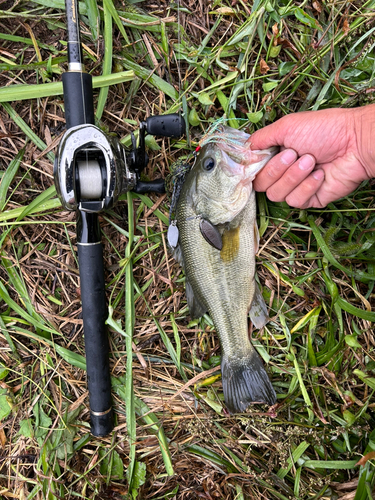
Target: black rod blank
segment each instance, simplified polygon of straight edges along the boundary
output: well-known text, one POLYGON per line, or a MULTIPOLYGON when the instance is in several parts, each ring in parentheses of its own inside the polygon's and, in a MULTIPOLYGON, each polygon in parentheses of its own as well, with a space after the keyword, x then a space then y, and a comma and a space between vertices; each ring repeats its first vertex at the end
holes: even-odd
MULTIPOLYGON (((113 418, 109 361, 109 345, 106 324, 107 312, 105 290, 103 252, 101 241, 100 228, 97 213, 88 213, 82 210, 77 210, 77 240, 83 323, 85 342, 87 377, 90 407, 91 427, 92 434, 96 436, 105 436, 113 430, 113 418)), ((92 85, 92 76, 84 72, 79 26, 78 0, 66 0, 67 25, 68 37, 68 72, 63 74, 63 85, 66 125, 67 129, 81 125, 95 124, 92 85)), ((79 186, 79 170, 77 165, 78 176, 76 180, 79 186)))
MULTIPOLYGON (((79 19, 78 6, 78 2, 75 0, 66 0, 65 2, 66 10, 68 39, 67 46, 69 70, 79 70, 78 65, 83 65, 83 61, 81 45, 80 40, 79 19), (74 67, 71 65, 77 65, 74 67)), ((81 70, 83 69, 81 66, 81 70)))

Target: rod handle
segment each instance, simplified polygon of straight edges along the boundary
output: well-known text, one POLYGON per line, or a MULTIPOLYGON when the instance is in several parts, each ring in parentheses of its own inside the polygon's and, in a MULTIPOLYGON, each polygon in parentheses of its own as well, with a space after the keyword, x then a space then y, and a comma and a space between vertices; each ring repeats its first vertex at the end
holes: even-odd
POLYGON ((69 71, 62 74, 62 79, 63 85, 66 128, 69 129, 78 125, 89 124, 95 125, 95 120, 93 98, 92 77, 89 73, 69 71))
MULTIPOLYGON (((97 232, 98 222, 98 214, 87 214, 83 212, 78 212, 80 220, 85 219, 84 227, 93 226, 91 231, 78 233, 78 253, 83 320, 85 343, 87 374, 87 379, 89 395, 91 422, 91 431, 94 436, 105 436, 113 430, 113 416, 111 394, 111 384, 109 364, 109 345, 107 331, 105 323, 107 315, 104 274, 103 251, 100 239, 93 237, 97 232), (90 234, 89 239, 84 236, 90 234)), ((80 221, 78 228, 82 226, 80 221)))

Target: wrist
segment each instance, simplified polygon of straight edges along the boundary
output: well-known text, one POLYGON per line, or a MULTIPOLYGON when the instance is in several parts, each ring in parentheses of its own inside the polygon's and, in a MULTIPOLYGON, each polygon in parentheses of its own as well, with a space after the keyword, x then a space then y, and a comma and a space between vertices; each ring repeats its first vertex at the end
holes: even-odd
POLYGON ((375 178, 375 104, 362 107, 357 109, 356 107, 354 119, 355 132, 357 140, 357 146, 359 158, 368 177, 369 178, 375 178))

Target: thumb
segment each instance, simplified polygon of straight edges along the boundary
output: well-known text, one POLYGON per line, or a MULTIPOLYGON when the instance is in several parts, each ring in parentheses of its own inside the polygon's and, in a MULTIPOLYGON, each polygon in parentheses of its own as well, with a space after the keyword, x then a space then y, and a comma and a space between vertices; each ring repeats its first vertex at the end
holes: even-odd
POLYGON ((266 149, 273 146, 283 146, 286 134, 287 127, 283 127, 281 123, 284 119, 281 119, 263 128, 256 131, 248 140, 248 142, 252 150, 261 150, 266 149))

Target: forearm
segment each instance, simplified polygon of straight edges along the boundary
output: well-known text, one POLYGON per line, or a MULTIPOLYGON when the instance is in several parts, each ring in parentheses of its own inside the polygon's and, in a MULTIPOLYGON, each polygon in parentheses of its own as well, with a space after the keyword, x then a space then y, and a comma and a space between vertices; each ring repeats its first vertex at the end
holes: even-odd
POLYGON ((375 177, 375 104, 359 107, 355 111, 356 114, 355 119, 355 129, 359 158, 369 179, 375 177))

